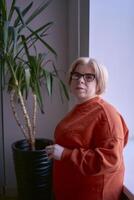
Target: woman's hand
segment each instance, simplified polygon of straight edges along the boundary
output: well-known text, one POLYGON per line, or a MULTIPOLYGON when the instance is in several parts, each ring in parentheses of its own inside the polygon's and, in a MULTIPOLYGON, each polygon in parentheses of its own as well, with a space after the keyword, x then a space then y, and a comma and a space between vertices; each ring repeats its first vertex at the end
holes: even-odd
POLYGON ((46 152, 48 155, 49 159, 53 158, 57 160, 60 160, 64 149, 65 148, 57 144, 53 144, 55 145, 50 145, 45 148, 46 152))

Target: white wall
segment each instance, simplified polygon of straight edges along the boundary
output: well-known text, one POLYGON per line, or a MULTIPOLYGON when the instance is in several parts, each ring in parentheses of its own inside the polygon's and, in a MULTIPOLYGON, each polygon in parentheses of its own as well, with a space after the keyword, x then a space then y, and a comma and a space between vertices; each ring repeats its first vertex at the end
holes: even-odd
POLYGON ((110 1, 104 0, 99 1, 97 0, 90 0, 90 39, 89 43, 90 47, 90 56, 97 58, 101 62, 108 68, 109 74, 109 80, 108 89, 105 98, 117 107, 118 109, 123 115, 127 123, 130 130, 130 136, 134 135, 134 124, 133 120, 134 116, 134 104, 133 106, 134 98, 133 86, 134 84, 134 60, 133 62, 134 54, 134 14, 133 10, 134 6, 134 0, 114 0, 110 1))

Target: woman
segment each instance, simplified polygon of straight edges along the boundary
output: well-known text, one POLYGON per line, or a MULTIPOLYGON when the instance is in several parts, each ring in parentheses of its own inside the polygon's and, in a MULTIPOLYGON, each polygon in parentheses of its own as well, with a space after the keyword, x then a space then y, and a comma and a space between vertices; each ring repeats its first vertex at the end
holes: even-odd
POLYGON ((55 144, 47 147, 46 148, 49 157, 54 159, 54 191, 56 200, 118 200, 121 198, 121 194, 123 187, 124 170, 123 153, 123 149, 127 142, 128 138, 128 129, 122 117, 114 107, 101 98, 102 93, 106 90, 107 72, 105 68, 98 64, 96 60, 94 59, 80 57, 73 62, 69 71, 69 85, 71 91, 77 99, 78 103, 57 126, 55 132, 55 144))

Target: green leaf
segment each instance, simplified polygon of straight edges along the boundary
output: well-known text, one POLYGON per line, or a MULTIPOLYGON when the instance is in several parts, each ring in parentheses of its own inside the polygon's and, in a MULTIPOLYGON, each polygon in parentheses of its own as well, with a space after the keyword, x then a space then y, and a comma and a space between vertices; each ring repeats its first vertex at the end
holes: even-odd
POLYGON ((17 52, 17 42, 18 32, 18 28, 13 27, 13 52, 14 58, 17 52))
POLYGON ((44 11, 44 9, 48 7, 52 0, 48 0, 47 2, 42 1, 44 2, 37 8, 33 11, 31 15, 26 22, 27 25, 35 18, 43 11, 44 11))
POLYGON ((11 9, 10 7, 9 12, 8 21, 11 21, 14 11, 15 10, 14 7, 16 3, 16 0, 12 0, 11 9))
POLYGON ((26 40, 25 42, 25 37, 23 34, 22 38, 23 44, 24 42, 24 46, 26 53, 30 69, 31 77, 30 81, 30 85, 34 94, 36 94, 37 98, 38 104, 42 113, 44 113, 43 106, 43 101, 41 93, 39 81, 41 80, 38 80, 38 75, 37 77, 38 73, 37 74, 38 63, 36 62, 37 60, 36 61, 35 56, 31 56, 27 47, 26 40))
POLYGON ((63 81, 60 79, 60 81, 59 79, 62 90, 60 91, 63 91, 65 96, 67 99, 68 100, 69 100, 69 96, 67 88, 63 81))
POLYGON ((14 62, 13 57, 9 54, 10 55, 5 55, 5 57, 9 70, 10 70, 12 79, 14 80, 15 86, 19 84, 18 83, 15 70, 14 67, 16 63, 14 62))
POLYGON ((26 54, 26 55, 28 59, 30 55, 29 52, 28 47, 27 47, 25 35, 21 35, 22 43, 23 43, 26 54))
POLYGON ((4 30, 3 34, 4 40, 4 52, 6 53, 8 41, 8 33, 9 27, 9 23, 10 22, 6 21, 4 23, 4 30))
MULTIPOLYGON (((34 31, 36 33, 37 34, 43 30, 43 33, 47 31, 53 24, 53 22, 49 22, 44 25, 40 27, 34 31)), ((36 34, 33 34, 33 32, 31 32, 31 33, 26 39, 26 40, 30 40, 28 39, 30 38, 34 35, 36 34)))
POLYGON ((29 68, 26 68, 25 70, 25 74, 26 88, 26 96, 28 96, 28 93, 30 84, 30 80, 31 76, 29 68))
MULTIPOLYGON (((29 48, 33 46, 36 42, 38 39, 35 35, 34 39, 33 36, 35 34, 32 33, 26 37, 25 38, 27 44, 31 43, 30 44, 28 47, 29 48)), ((44 37, 43 33, 49 29, 53 23, 54 22, 50 22, 42 26, 35 30, 36 33, 38 33, 42 31, 43 30, 43 32, 41 33, 41 37, 44 37), (42 29, 46 29, 44 30, 42 29)), ((19 55, 23 49, 23 47, 18 54, 19 55)), ((20 41, 19 46, 21 46, 22 42, 21 43, 20 41)))
POLYGON ((50 95, 52 94, 52 90, 53 78, 51 73, 46 70, 43 70, 43 73, 45 81, 47 88, 49 96, 50 95))
POLYGON ((27 27, 30 32, 37 37, 37 39, 41 41, 45 46, 45 48, 46 46, 48 50, 49 49, 57 58, 57 54, 55 50, 46 42, 35 32, 37 31, 33 31, 31 28, 27 27))
MULTIPOLYGON (((32 3, 28 3, 30 4, 25 8, 24 9, 22 12, 22 16, 24 17, 29 11, 31 8, 33 4, 33 2, 30 2, 32 3)), ((15 28, 17 25, 18 27, 19 21, 20 23, 20 18, 18 17, 17 17, 14 23, 15 28)))
POLYGON ((60 78, 59 77, 58 72, 54 63, 53 61, 52 64, 56 77, 60 78))
POLYGON ((36 93, 37 99, 38 105, 39 105, 41 112, 44 113, 43 106, 43 101, 40 89, 38 81, 33 85, 33 91, 35 95, 36 93))
POLYGON ((1 0, 0 5, 0 12, 2 15, 2 20, 5 21, 3 20, 7 21, 7 13, 6 0, 1 0))
POLYGON ((15 9, 21 22, 23 25, 24 26, 26 26, 25 22, 23 18, 22 11, 21 13, 20 7, 16 6, 15 5, 15 9))

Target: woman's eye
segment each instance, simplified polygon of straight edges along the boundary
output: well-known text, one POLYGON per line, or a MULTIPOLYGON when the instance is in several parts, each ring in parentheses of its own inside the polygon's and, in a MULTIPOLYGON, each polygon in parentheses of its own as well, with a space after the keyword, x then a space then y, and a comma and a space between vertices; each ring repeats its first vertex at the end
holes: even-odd
POLYGON ((86 75, 85 78, 88 79, 92 79, 94 77, 91 75, 86 75))

